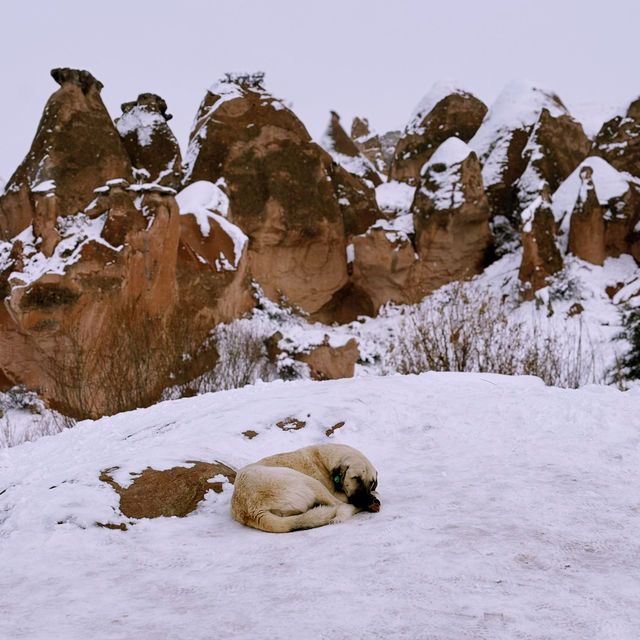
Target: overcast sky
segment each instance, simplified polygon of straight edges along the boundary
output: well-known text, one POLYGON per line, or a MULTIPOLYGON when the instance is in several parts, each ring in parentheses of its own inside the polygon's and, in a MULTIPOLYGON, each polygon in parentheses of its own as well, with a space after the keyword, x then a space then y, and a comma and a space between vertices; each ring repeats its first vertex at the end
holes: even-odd
POLYGON ((640 94, 640 0, 458 0, 454 2, 422 0, 201 0, 23 0, 1 3, 0 59, 3 90, 0 102, 0 174, 6 181, 28 151, 46 100, 57 87, 49 74, 51 68, 65 66, 90 70, 104 85, 102 96, 113 118, 120 116, 120 104, 144 92, 156 92, 168 101, 174 131, 184 150, 192 120, 206 89, 227 71, 266 71, 266 89, 290 103, 316 139, 323 131, 332 109, 338 112, 347 131, 354 115, 366 115, 379 132, 403 127, 417 102, 439 79, 454 79, 489 104, 509 80, 524 77, 558 93, 569 105, 584 103, 624 104, 640 94))

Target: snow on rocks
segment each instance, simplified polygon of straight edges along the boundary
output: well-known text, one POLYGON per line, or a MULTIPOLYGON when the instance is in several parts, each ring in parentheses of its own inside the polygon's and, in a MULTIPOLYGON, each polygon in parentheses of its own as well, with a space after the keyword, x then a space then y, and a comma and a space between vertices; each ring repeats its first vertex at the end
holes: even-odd
POLYGON ((564 640, 591 638, 634 638, 640 622, 637 600, 640 506, 635 488, 640 481, 638 393, 593 386, 576 392, 544 387, 537 378, 475 374, 428 374, 315 383, 274 383, 176 401, 79 425, 74 429, 4 452, 0 459, 0 587, 4 596, 0 636, 47 637, 53 628, 63 638, 179 637, 210 638, 212 631, 235 640, 254 638, 258 628, 265 637, 292 638, 303 628, 309 637, 362 637, 376 620, 376 631, 382 638, 448 637, 552 637, 561 629, 564 640), (221 493, 209 491, 197 509, 185 518, 129 519, 120 514, 117 492, 98 478, 108 468, 122 487, 148 467, 162 471, 195 460, 219 460, 236 469, 261 457, 321 442, 347 443, 363 451, 379 470, 380 513, 360 513, 347 523, 279 536, 244 528, 232 519, 228 507, 233 487, 223 480, 221 493), (277 425, 294 418, 305 426, 285 431, 277 425), (127 526, 126 531, 98 527, 96 523, 127 526), (197 615, 184 616, 198 601, 197 615))
POLYGON ((640 179, 634 177, 627 173, 618 171, 602 158, 593 155, 584 160, 562 184, 554 193, 552 199, 552 207, 557 224, 562 231, 568 231, 571 214, 579 197, 583 181, 581 177, 584 173, 585 168, 591 169, 590 177, 593 184, 598 201, 603 208, 607 208, 611 200, 620 198, 634 185, 640 187, 640 179))
POLYGON ((421 171, 421 177, 429 176, 429 182, 420 184, 419 191, 431 199, 436 210, 459 208, 464 202, 464 186, 461 182, 461 165, 473 151, 467 144, 455 137, 451 137, 440 145, 429 161, 424 165, 421 171))
POLYGON ((469 144, 476 152, 483 165, 483 179, 486 186, 490 186, 500 182, 507 160, 507 156, 514 131, 519 130, 529 131, 537 121, 543 108, 548 109, 552 117, 569 114, 559 98, 555 94, 542 90, 527 80, 515 80, 506 86, 491 106, 481 126, 469 144))

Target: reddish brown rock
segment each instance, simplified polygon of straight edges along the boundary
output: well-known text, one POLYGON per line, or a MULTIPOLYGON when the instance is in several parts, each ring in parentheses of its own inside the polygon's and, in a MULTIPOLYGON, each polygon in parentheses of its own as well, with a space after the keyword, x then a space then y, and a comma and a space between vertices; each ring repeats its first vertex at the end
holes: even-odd
POLYGON ((111 475, 115 469, 106 470, 101 473, 100 480, 110 485, 120 496, 120 512, 130 518, 183 517, 194 511, 204 498, 207 491, 211 490, 221 494, 223 483, 234 484, 236 472, 222 462, 209 463, 198 461, 188 461, 189 467, 178 466, 162 471, 148 468, 135 478, 132 484, 125 488, 116 483, 111 475), (225 480, 215 478, 221 475, 225 480))
POLYGON ((492 243, 492 238, 489 226, 489 205, 484 192, 480 165, 476 156, 465 143, 456 138, 449 138, 437 151, 424 168, 412 207, 415 231, 415 246, 420 259, 416 266, 415 281, 419 297, 451 281, 469 278, 481 272, 485 265, 492 243))
POLYGON ((556 190, 584 159, 589 151, 591 144, 581 125, 568 115, 552 116, 548 108, 543 108, 524 149, 522 155, 527 164, 523 173, 518 179, 516 186, 519 209, 525 208, 540 196, 544 189, 556 190))
POLYGON ((325 336, 324 342, 320 345, 311 348, 308 352, 299 355, 297 359, 308 364, 312 379, 317 380, 337 379, 353 377, 355 365, 360 356, 357 342, 353 337, 342 346, 332 346, 328 336, 325 336))
POLYGON ((369 182, 374 187, 379 185, 382 181, 374 166, 342 128, 338 114, 332 111, 330 122, 321 140, 321 146, 330 154, 334 161, 355 176, 369 182))
POLYGON ((240 227, 249 238, 248 257, 250 273, 270 299, 284 299, 308 312, 318 311, 347 281, 346 249, 343 218, 330 177, 330 159, 310 138, 304 126, 289 109, 263 90, 260 77, 242 76, 228 78, 211 89, 200 106, 191 136, 186 166, 186 184, 205 179, 214 183, 222 176, 226 182, 230 201, 229 220, 240 227))
MULTIPOLYGON (((549 112, 544 119, 545 126, 539 130, 539 136, 553 146, 553 135, 555 130, 580 131, 569 121, 561 117, 570 115, 558 96, 523 81, 514 81, 506 86, 490 108, 481 126, 469 144, 476 153, 483 167, 482 174, 493 217, 501 216, 516 224, 520 221, 520 213, 523 207, 520 201, 520 190, 529 191, 536 194, 531 196, 525 206, 541 193, 540 181, 533 165, 534 175, 525 180, 525 184, 518 184, 529 164, 537 159, 536 148, 538 136, 530 139, 544 108, 549 112), (559 124, 552 120, 561 119, 559 124)), ((564 157, 564 152, 554 152, 555 157, 564 157)), ((572 141, 559 141, 571 148, 572 141)), ((545 161, 542 166, 554 163, 545 161)))
POLYGON ((618 116, 605 123, 595 138, 591 153, 603 158, 620 171, 624 171, 640 177, 640 98, 632 102, 624 116, 618 116))
POLYGON ((179 190, 182 175, 181 154, 178 142, 167 122, 173 117, 167 113, 167 103, 159 96, 149 93, 139 94, 136 102, 123 103, 122 108, 123 114, 115 123, 131 162, 140 182, 156 183, 179 190))
POLYGON ((518 277, 527 286, 524 290, 524 298, 530 300, 534 298, 535 292, 548 285, 548 277, 561 270, 563 266, 562 256, 556 244, 555 234, 556 230, 554 216, 550 204, 548 192, 533 202, 523 213, 523 228, 522 235, 523 255, 518 277))
POLYGON ((444 141, 453 136, 467 142, 475 135, 487 112, 486 105, 469 93, 440 85, 436 85, 419 106, 396 146, 389 174, 390 179, 417 184, 422 166, 427 162, 436 150, 444 141))
POLYGON ((48 203, 46 215, 64 216, 74 214, 84 209, 94 197, 93 190, 112 179, 122 178, 132 181, 131 163, 113 123, 100 97, 102 86, 89 72, 70 69, 55 69, 50 73, 61 86, 51 97, 46 106, 30 151, 7 185, 6 192, 0 200, 0 228, 4 239, 10 239, 29 225, 37 213, 32 194, 45 191, 55 194, 55 213, 48 203))
POLYGON ((367 233, 353 238, 354 256, 352 281, 371 301, 374 313, 387 302, 401 304, 414 302, 420 299, 420 294, 416 292, 416 266, 418 258, 413 245, 408 237, 404 234, 378 227, 368 229, 367 233))
POLYGON ((581 170, 580 177, 582 182, 580 192, 572 213, 570 222, 568 250, 579 258, 597 265, 602 265, 606 256, 605 243, 605 231, 604 212, 598 200, 592 178, 593 171, 591 167, 586 166, 581 170))

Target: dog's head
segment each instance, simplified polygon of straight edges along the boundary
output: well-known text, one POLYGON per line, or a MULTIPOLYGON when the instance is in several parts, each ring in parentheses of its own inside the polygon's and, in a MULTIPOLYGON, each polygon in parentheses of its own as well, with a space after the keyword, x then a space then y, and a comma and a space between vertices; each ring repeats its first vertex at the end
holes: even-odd
POLYGON ((364 456, 347 455, 343 458, 340 463, 332 472, 332 480, 336 488, 344 493, 347 497, 349 502, 358 508, 373 511, 378 511, 380 507, 380 502, 374 494, 377 484, 377 471, 364 456))

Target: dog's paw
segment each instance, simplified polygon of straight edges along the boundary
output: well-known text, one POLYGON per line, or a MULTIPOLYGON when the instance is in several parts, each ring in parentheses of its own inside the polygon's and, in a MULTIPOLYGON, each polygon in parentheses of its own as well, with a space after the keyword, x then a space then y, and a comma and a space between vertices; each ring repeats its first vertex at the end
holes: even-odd
POLYGON ((336 507, 336 514, 330 523, 335 524, 343 522, 351 518, 354 514, 356 510, 351 504, 344 504, 336 507))

